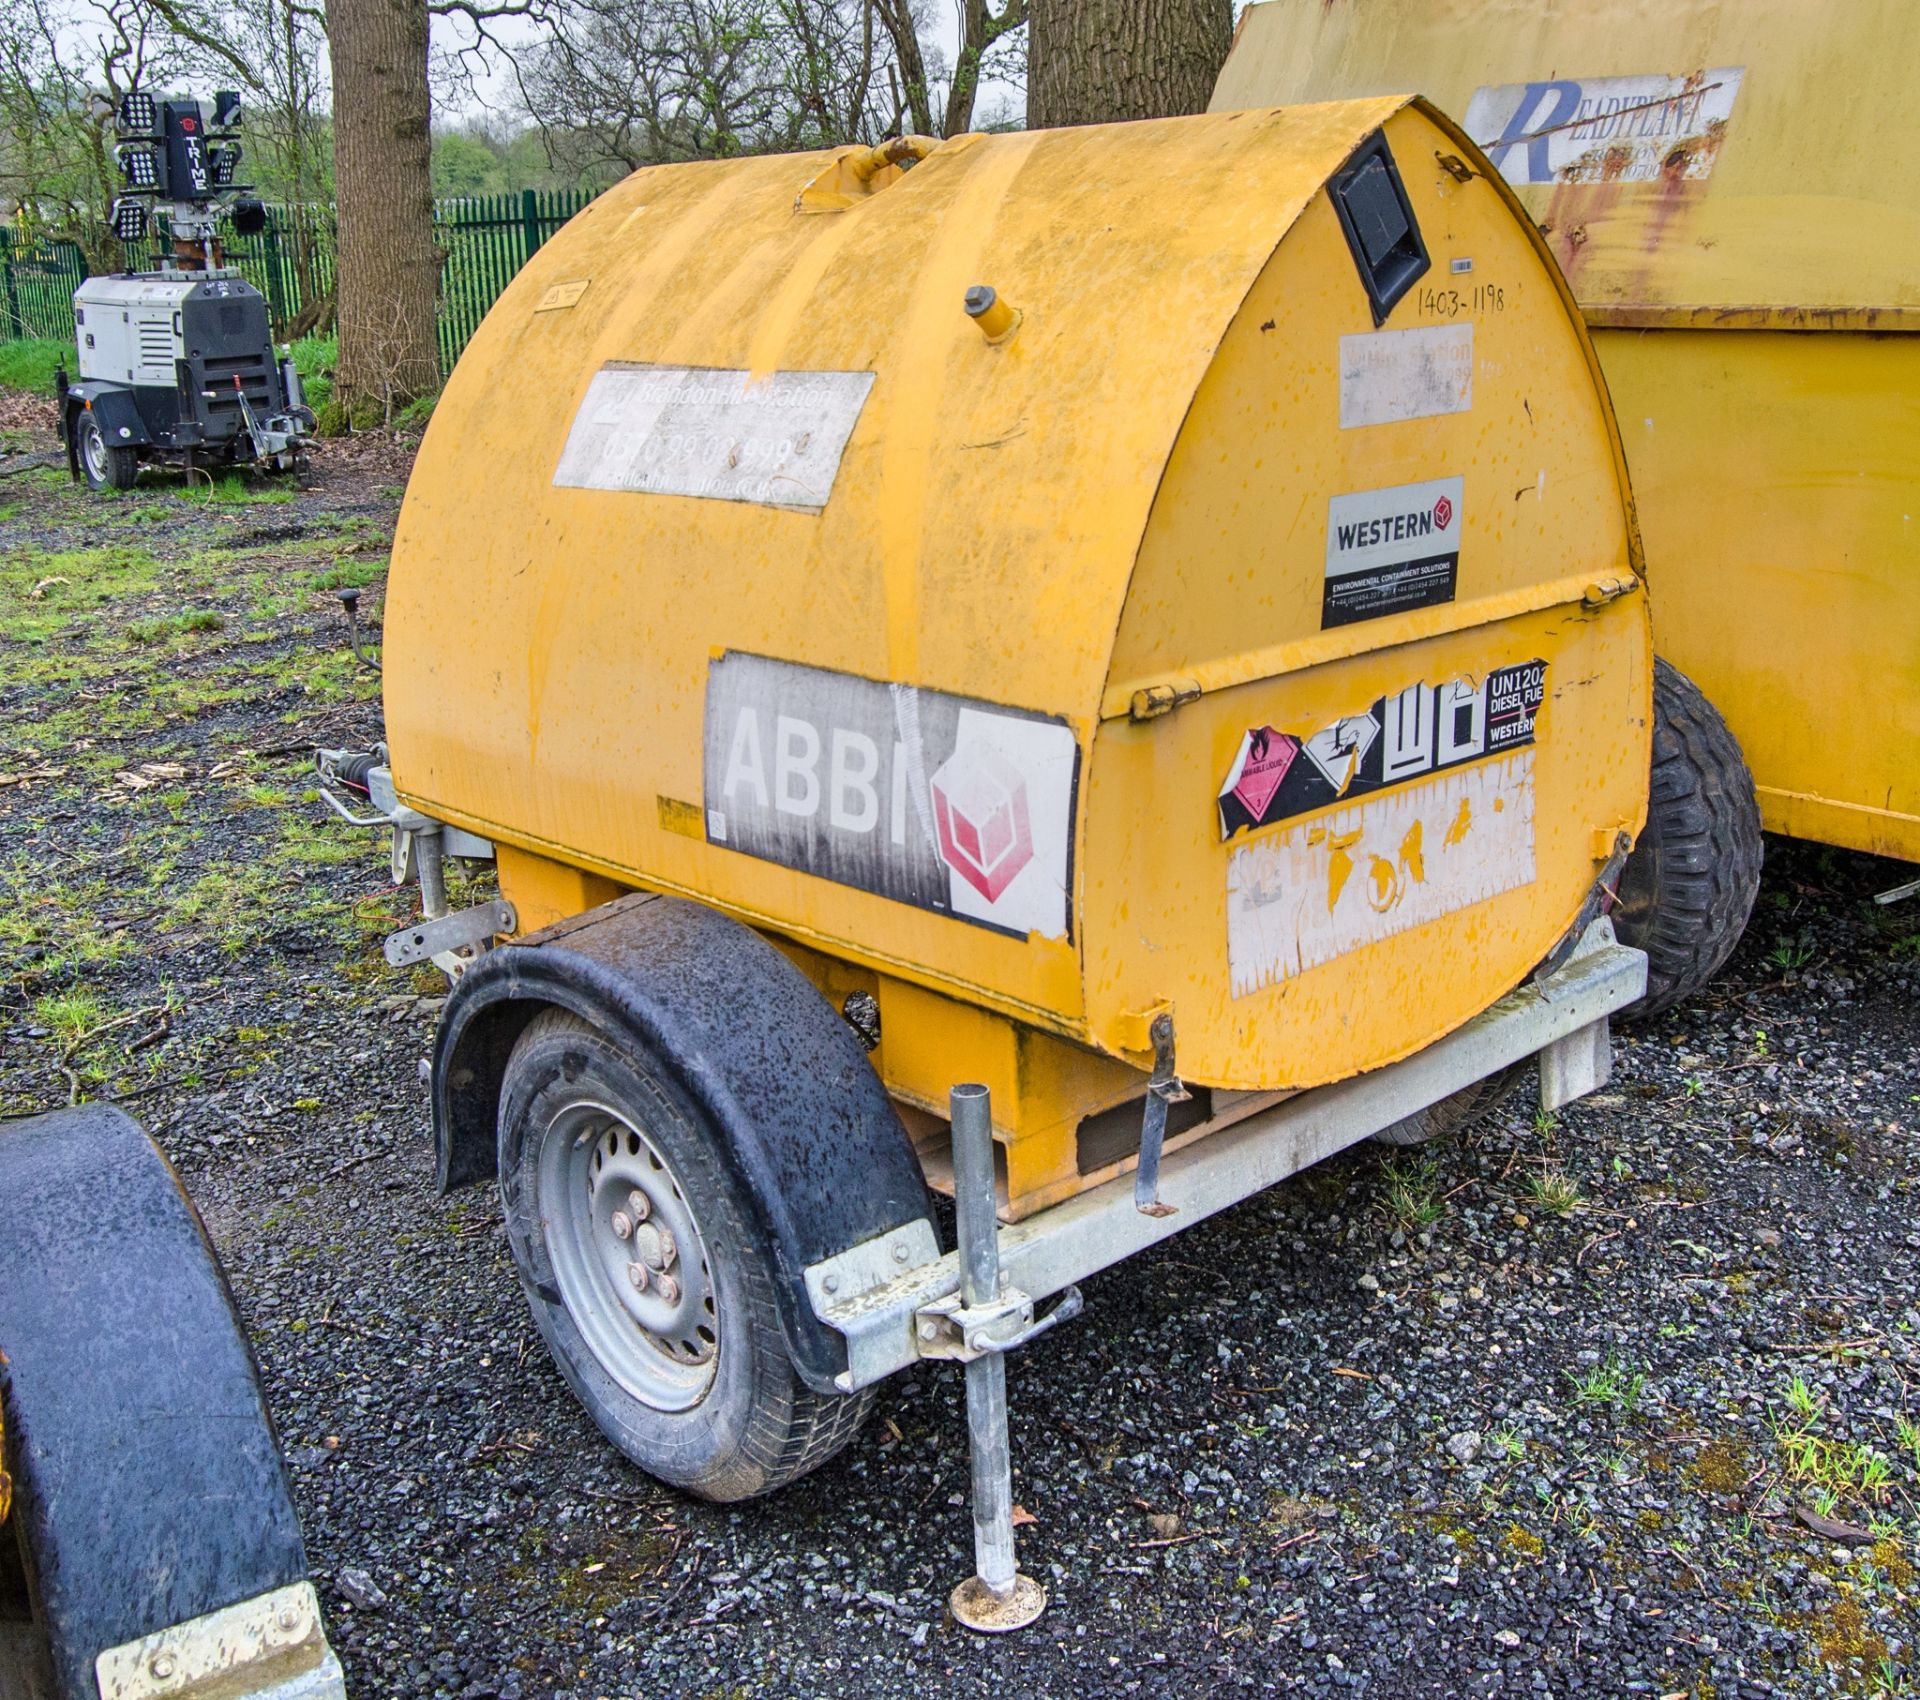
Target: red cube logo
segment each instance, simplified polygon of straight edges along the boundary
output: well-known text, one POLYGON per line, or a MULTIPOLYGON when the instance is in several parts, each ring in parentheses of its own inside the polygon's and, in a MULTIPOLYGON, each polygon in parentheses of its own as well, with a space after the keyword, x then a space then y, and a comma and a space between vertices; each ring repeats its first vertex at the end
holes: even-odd
POLYGON ((933 776, 931 787, 940 853, 948 865, 989 902, 996 902, 1014 878, 1032 861, 1034 853, 1025 780, 1017 768, 995 750, 957 751, 933 776))

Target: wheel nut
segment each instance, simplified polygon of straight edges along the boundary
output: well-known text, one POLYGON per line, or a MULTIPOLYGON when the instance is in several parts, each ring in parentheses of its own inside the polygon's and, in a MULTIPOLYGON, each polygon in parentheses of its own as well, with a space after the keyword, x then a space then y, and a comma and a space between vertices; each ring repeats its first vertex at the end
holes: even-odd
POLYGON ((625 1211, 616 1211, 611 1218, 611 1227, 616 1237, 624 1241, 633 1233, 634 1223, 625 1211))
POLYGON ((627 1273, 630 1281, 636 1290, 645 1291, 649 1282, 649 1272, 644 1264, 639 1262, 631 1262, 627 1267, 627 1273))
POLYGON ((676 1304, 680 1297, 680 1285, 673 1276, 663 1273, 655 1277, 655 1285, 660 1297, 669 1304, 676 1304))
POLYGON ((650 1200, 644 1192, 636 1189, 629 1192, 628 1207, 633 1220, 637 1223, 646 1221, 651 1214, 652 1208, 650 1200))

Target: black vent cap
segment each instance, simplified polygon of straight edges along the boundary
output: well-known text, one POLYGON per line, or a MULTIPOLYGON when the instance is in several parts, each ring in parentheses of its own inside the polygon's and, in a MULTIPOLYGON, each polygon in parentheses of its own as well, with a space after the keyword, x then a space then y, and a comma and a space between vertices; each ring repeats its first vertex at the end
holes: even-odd
POLYGON ((1395 306, 1431 265, 1416 219, 1385 137, 1377 131, 1356 150, 1329 184, 1329 192, 1370 303, 1376 326, 1383 324, 1395 306))

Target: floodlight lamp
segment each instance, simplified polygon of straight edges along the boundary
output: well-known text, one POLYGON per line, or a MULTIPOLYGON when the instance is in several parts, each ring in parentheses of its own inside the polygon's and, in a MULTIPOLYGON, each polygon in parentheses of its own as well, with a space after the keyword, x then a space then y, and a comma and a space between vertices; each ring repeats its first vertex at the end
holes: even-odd
POLYGON ((117 116, 117 126, 122 134, 150 135, 156 133, 158 118, 156 105, 151 95, 138 90, 129 92, 122 97, 117 116))
POLYGON ((147 207, 139 201, 120 199, 113 204, 111 220, 114 235, 123 243, 132 244, 141 241, 147 233, 149 220, 147 207))

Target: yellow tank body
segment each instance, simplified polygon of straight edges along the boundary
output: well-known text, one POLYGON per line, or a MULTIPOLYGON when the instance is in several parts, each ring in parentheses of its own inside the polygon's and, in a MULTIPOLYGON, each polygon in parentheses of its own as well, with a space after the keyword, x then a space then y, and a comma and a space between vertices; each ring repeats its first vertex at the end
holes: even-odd
POLYGON ((1539 223, 1588 320, 1620 421, 1646 546, 1658 650, 1695 679, 1726 717, 1749 759, 1768 828, 1847 847, 1920 861, 1920 405, 1920 131, 1901 120, 1920 57, 1906 0, 1852 0, 1839 7, 1773 0, 1549 0, 1518 9, 1505 0, 1270 0, 1247 9, 1212 103, 1216 112, 1417 87, 1465 122, 1539 223))
POLYGON ((1141 1093, 1155 1012, 1172 1010, 1181 1077, 1230 1102, 1342 1078, 1411 1054, 1496 1001, 1550 952, 1645 809, 1651 646, 1619 441, 1577 312, 1518 207, 1446 118, 1398 96, 1307 108, 949 141, 874 167, 858 150, 644 170, 603 196, 540 250, 487 317, 436 408, 403 506, 386 603, 386 709, 395 781, 406 803, 496 841, 503 888, 527 931, 639 887, 696 897, 774 937, 835 1002, 865 991, 879 1002, 878 1070, 899 1103, 937 1113, 956 1079, 990 1084, 1017 1216, 1108 1173, 1090 1118, 1141 1093), (1375 135, 1391 149, 1430 264, 1379 323, 1327 185, 1367 172, 1375 135))

